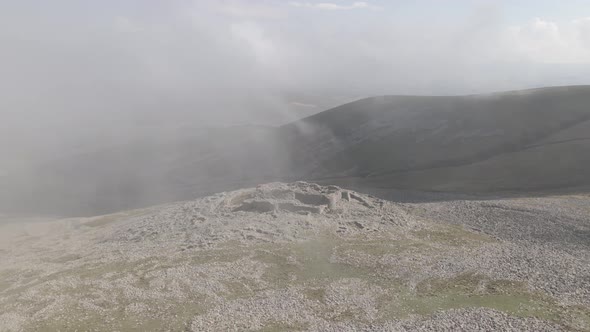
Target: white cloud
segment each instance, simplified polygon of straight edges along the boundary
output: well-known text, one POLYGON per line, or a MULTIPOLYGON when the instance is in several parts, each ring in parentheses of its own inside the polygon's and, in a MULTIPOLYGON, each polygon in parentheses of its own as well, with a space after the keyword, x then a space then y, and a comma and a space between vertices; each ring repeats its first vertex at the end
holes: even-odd
POLYGON ((366 2, 355 2, 349 5, 342 5, 334 3, 325 3, 295 2, 288 3, 292 6, 302 8, 308 8, 322 10, 341 10, 364 9, 377 9, 378 7, 371 5, 366 2))
POLYGON ((242 23, 235 23, 231 25, 231 31, 234 37, 245 42, 253 53, 259 63, 269 65, 271 65, 276 62, 277 54, 276 48, 272 40, 266 36, 265 32, 261 26, 252 22, 246 22, 242 23))
POLYGON ((407 93, 414 94, 470 93, 548 85, 590 83, 590 17, 567 22, 546 18, 534 19, 509 29, 499 13, 489 10, 474 11, 474 17, 422 17, 402 17, 403 13, 386 10, 370 17, 360 17, 351 25, 350 18, 339 15, 308 15, 310 11, 347 13, 371 10, 376 1, 358 2, 351 0, 302 0, 290 4, 280 0, 193 0, 178 2, 144 2, 142 11, 92 4, 80 4, 73 8, 43 4, 41 10, 12 1, 13 10, 0 1, 0 37, 3 54, 0 64, 0 151, 12 142, 6 137, 17 135, 46 137, 55 132, 69 133, 71 128, 98 133, 139 127, 137 118, 149 124, 195 123, 201 125, 248 122, 280 122, 293 116, 289 112, 309 112, 330 107, 354 98, 370 95, 407 93))
POLYGON ((590 24, 590 17, 584 17, 586 18, 581 18, 573 20, 572 23, 576 24, 577 25, 585 25, 590 24))
POLYGON ((244 3, 236 1, 230 2, 222 2, 218 7, 218 11, 226 15, 238 18, 267 19, 279 19, 285 17, 285 13, 281 9, 276 6, 273 6, 261 4, 244 3))
POLYGON ((560 30, 557 23, 549 21, 544 20, 540 18, 535 18, 528 27, 532 33, 539 34, 540 38, 544 38, 559 39, 560 37, 560 30))
POLYGON ((578 19, 571 22, 559 23, 539 18, 536 18, 528 23, 512 27, 507 30, 506 39, 507 43, 505 46, 507 54, 514 53, 527 59, 527 60, 540 63, 590 63, 590 20, 586 19, 578 19))
POLYGON ((576 27, 577 31, 577 35, 579 39, 582 43, 584 43, 586 48, 590 48, 590 17, 575 20, 571 23, 576 27))

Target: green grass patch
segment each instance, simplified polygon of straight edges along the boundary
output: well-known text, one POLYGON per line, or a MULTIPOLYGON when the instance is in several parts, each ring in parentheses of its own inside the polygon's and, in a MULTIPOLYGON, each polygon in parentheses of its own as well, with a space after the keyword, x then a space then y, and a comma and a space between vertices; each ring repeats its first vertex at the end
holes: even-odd
POLYGON ((382 319, 402 319, 414 314, 423 315, 430 315, 437 311, 442 311, 451 309, 472 308, 480 307, 494 309, 512 315, 522 317, 533 317, 554 322, 571 328, 574 316, 578 322, 576 326, 587 326, 590 319, 587 308, 563 307, 557 304, 555 300, 543 294, 530 292, 524 283, 506 280, 492 280, 477 274, 466 273, 447 279, 429 279, 418 284, 414 291, 406 289, 382 296, 379 300, 382 319))
MULTIPOLYGON (((379 320, 403 319, 413 315, 430 315, 441 310, 482 307, 498 310, 514 316, 533 317, 553 321, 572 329, 590 330, 590 310, 585 307, 563 307, 550 297, 529 291, 525 283, 506 280, 494 280, 480 274, 466 273, 449 278, 434 278, 424 280, 413 287, 409 287, 409 280, 394 279, 392 272, 395 267, 376 264, 381 257, 440 253, 457 246, 476 246, 494 239, 464 230, 460 227, 432 226, 435 228, 418 230, 403 239, 373 238, 363 236, 342 238, 331 234, 324 234, 313 240, 283 244, 263 244, 246 247, 238 243, 211 250, 188 250, 172 257, 156 257, 135 261, 122 261, 105 264, 89 264, 43 277, 36 277, 35 282, 17 291, 49 281, 72 276, 90 280, 113 279, 132 274, 139 278, 135 287, 147 289, 150 283, 145 277, 148 272, 189 265, 217 264, 216 268, 245 258, 250 258, 266 266, 261 280, 247 276, 221 281, 222 291, 218 294, 228 301, 255 296, 266 289, 298 288, 307 300, 313 302, 319 316, 332 320, 348 321, 361 319, 353 312, 335 310, 329 299, 330 285, 343 279, 357 278, 363 281, 363 285, 380 287, 383 291, 377 301, 379 320), (352 252, 360 253, 352 258, 367 257, 367 262, 359 261, 347 262, 342 254, 352 252)), ((184 330, 193 317, 207 312, 209 300, 205 295, 193 294, 191 299, 167 300, 162 299, 143 304, 149 312, 141 313, 125 311, 134 299, 124 297, 121 289, 114 290, 108 301, 88 301, 100 306, 101 311, 81 306, 79 299, 91 300, 96 289, 81 287, 70 288, 65 287, 54 294, 68 296, 72 303, 66 303, 67 312, 57 314, 40 322, 32 322, 32 330, 46 331, 67 330, 87 330, 104 325, 105 318, 109 316, 108 330, 130 331, 153 330, 184 330)), ((259 331, 305 331, 306 325, 290 325, 272 321, 259 331)), ((0 292, 5 285, 18 271, 5 271, 0 274, 0 292)))
POLYGON ((306 298, 312 301, 316 301, 325 304, 326 292, 324 288, 306 288, 303 292, 306 298))
POLYGON ((255 331, 258 332, 286 332, 305 331, 309 328, 307 324, 289 324, 278 322, 271 322, 262 328, 258 330, 255 331))
POLYGON ((452 225, 439 226, 437 225, 430 229, 423 229, 413 232, 414 236, 421 240, 431 243, 447 245, 455 247, 462 246, 478 246, 482 244, 496 242, 496 240, 489 236, 467 230, 460 226, 452 225))
POLYGON ((362 268, 343 263, 333 262, 330 259, 333 253, 337 243, 333 238, 326 238, 293 244, 289 244, 277 249, 272 250, 268 249, 262 249, 257 251, 254 259, 260 261, 269 265, 264 276, 267 281, 278 287, 283 287, 287 285, 301 284, 306 282, 315 281, 321 281, 321 284, 326 284, 339 279, 346 278, 362 278, 368 276, 368 271, 362 268))

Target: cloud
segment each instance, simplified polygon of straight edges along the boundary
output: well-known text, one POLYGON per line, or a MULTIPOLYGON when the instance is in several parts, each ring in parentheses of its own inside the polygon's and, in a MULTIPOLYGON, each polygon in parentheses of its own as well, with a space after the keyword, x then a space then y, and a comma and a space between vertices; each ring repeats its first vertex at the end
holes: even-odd
POLYGON ((581 42, 584 43, 586 48, 590 48, 590 17, 586 17, 586 18, 577 19, 572 22, 575 27, 576 27, 577 31, 577 35, 581 42))
POLYGON ((322 10, 341 10, 364 9, 377 9, 378 7, 371 5, 366 2, 355 2, 349 5, 341 5, 333 3, 325 3, 295 2, 288 2, 292 6, 302 8, 308 8, 322 10))
POLYGON ((278 124, 361 97, 383 94, 462 94, 548 85, 590 83, 590 22, 588 18, 566 21, 549 18, 530 19, 512 27, 505 26, 501 11, 470 9, 470 14, 448 15, 431 10, 412 14, 384 8, 375 15, 359 16, 352 25, 347 15, 310 15, 309 11, 370 10, 377 1, 361 2, 328 0, 317 2, 310 0, 290 3, 278 0, 193 0, 189 1, 139 1, 136 5, 96 3, 40 4, 32 1, 0 2, 0 38, 3 52, 0 62, 0 150, 12 156, 50 154, 55 150, 38 147, 46 145, 97 143, 126 141, 126 137, 164 127, 192 126, 196 127, 248 123, 278 124), (33 153, 23 145, 37 146, 33 153), (14 144, 13 137, 19 137, 21 144, 14 144))
POLYGON ((259 24, 251 22, 245 22, 241 23, 235 23, 231 25, 231 33, 237 38, 245 42, 259 63, 267 65, 271 65, 277 61, 277 50, 272 40, 267 37, 264 30, 259 24))
POLYGON ((250 2, 241 2, 237 1, 225 2, 222 1, 217 7, 219 12, 236 18, 247 19, 280 19, 285 17, 285 12, 279 7, 266 4, 253 4, 250 2))
POLYGON ((511 27, 507 29, 505 37, 506 43, 503 47, 505 48, 507 57, 511 53, 525 58, 529 61, 540 63, 559 63, 563 64, 572 63, 590 63, 590 20, 584 18, 560 23, 540 18, 535 18, 529 22, 521 25, 511 27))
POLYGON ((574 19, 572 22, 573 24, 582 26, 586 26, 586 25, 590 24, 590 17, 586 17, 584 18, 574 19))
POLYGON ((541 19, 542 18, 535 18, 527 27, 532 34, 537 34, 541 38, 560 39, 560 30, 557 23, 541 19))

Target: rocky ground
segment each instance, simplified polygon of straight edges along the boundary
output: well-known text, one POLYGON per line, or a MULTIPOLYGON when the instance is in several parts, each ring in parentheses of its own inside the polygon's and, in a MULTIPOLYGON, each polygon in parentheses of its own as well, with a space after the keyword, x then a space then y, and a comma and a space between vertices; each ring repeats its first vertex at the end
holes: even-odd
POLYGON ((290 184, 274 183, 190 201, 97 217, 0 226, 0 331, 180 331, 496 331, 590 331, 590 196, 498 199, 447 199, 439 201, 399 203, 336 187, 299 182, 290 184))

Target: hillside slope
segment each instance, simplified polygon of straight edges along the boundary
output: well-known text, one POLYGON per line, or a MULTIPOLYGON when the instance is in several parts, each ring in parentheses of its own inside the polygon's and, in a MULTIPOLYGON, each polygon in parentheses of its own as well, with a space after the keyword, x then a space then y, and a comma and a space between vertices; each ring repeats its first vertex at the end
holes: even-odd
POLYGON ((0 212, 31 212, 62 215, 93 215, 177 200, 190 199, 215 192, 235 189, 271 181, 315 180, 324 183, 361 183, 368 186, 417 190, 468 192, 523 191, 573 187, 590 184, 590 93, 590 86, 548 88, 468 96, 384 96, 364 99, 337 107, 280 127, 262 127, 250 126, 216 129, 203 129, 187 135, 165 140, 157 136, 144 140, 62 156, 0 179, 0 212))
POLYGON ((272 183, 194 200, 88 218, 73 218, 41 223, 10 223, 0 227, 0 331, 219 331, 590 331, 590 288, 589 197, 555 197, 432 203, 400 204, 338 187, 299 182, 295 183, 272 183))
MULTIPOLYGON (((405 172, 466 165, 484 161, 497 156, 516 153, 551 138, 558 140, 560 134, 568 136, 567 132, 579 126, 576 137, 582 137, 582 127, 590 118, 590 87, 569 87, 565 88, 547 88, 523 91, 459 97, 429 97, 399 96, 368 98, 321 113, 284 127, 291 142, 304 142, 294 147, 294 159, 301 161, 296 169, 305 169, 306 176, 317 177, 349 176, 373 177, 405 172)), ((546 163, 556 163, 552 157, 546 163)), ((481 176, 494 177, 494 173, 481 176)))

